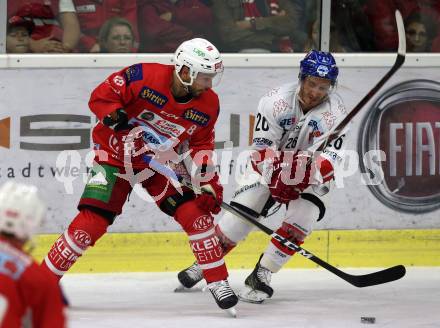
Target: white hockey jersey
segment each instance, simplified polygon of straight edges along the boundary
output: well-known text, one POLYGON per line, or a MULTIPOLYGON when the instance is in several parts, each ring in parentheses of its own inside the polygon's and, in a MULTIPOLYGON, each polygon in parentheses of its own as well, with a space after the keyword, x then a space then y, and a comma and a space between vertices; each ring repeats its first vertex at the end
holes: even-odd
MULTIPOLYGON (((294 83, 289 83, 273 89, 261 98, 258 107, 258 112, 255 121, 252 149, 261 150, 269 147, 275 150, 284 151, 314 151, 320 145, 320 141, 327 138, 330 130, 334 129, 340 121, 342 121, 347 114, 345 107, 339 95, 333 92, 329 96, 324 102, 304 114, 301 108, 298 97, 300 86, 294 83)), ((324 150, 322 155, 331 162, 334 168, 337 161, 340 161, 348 129, 348 125, 340 133, 324 150)))

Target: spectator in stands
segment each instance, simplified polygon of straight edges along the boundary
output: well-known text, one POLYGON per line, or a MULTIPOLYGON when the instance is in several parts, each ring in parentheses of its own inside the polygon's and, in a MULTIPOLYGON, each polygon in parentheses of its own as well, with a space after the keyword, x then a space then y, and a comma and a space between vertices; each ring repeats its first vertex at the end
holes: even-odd
POLYGON ((126 53, 135 52, 134 45, 134 32, 130 22, 123 18, 115 17, 106 21, 100 30, 99 35, 99 48, 101 53, 126 53))
POLYGON ((7 14, 8 18, 15 16, 23 17, 24 19, 32 21, 35 25, 31 35, 30 46, 31 51, 37 53, 66 53, 74 50, 78 42, 80 34, 79 24, 76 15, 72 0, 34 0, 30 1, 26 0, 8 0, 7 5, 7 14))
POLYGON ((433 40, 436 35, 437 28, 434 22, 431 17, 417 12, 410 15, 405 21, 405 26, 407 46, 407 52, 430 52, 433 40))
POLYGON ((299 14, 294 3, 288 0, 213 0, 212 11, 215 19, 215 23, 224 47, 223 51, 234 52, 294 52, 294 47, 295 33, 298 27, 299 14))
POLYGON ((319 49, 320 26, 319 22, 320 20, 321 14, 318 7, 318 0, 310 0, 306 1, 302 0, 291 0, 295 7, 297 11, 297 15, 299 19, 297 22, 297 28, 295 32, 295 38, 293 42, 295 46, 295 50, 301 51, 303 49, 319 49), (315 45, 314 41, 318 42, 315 45), (313 33, 317 33, 313 35, 313 33))
POLYGON ((366 15, 362 4, 365 0, 340 0, 336 1, 332 1, 331 10, 331 21, 332 19, 331 29, 330 48, 332 52, 341 52, 342 49, 346 52, 357 52, 374 51, 374 38, 371 25, 366 15))
POLYGON ((174 52, 178 45, 186 40, 198 37, 204 38, 213 41, 214 36, 213 32, 213 20, 211 10, 203 1, 195 0, 138 0, 138 19, 143 24, 139 26, 139 30, 141 41, 141 50, 144 52, 174 52))
POLYGON ((308 30, 308 37, 305 43, 303 48, 303 52, 308 52, 311 50, 315 49, 319 49, 320 39, 319 41, 320 35, 320 21, 321 20, 317 19, 312 22, 309 23, 308 30))
MULTIPOLYGON (((311 25, 310 23, 308 38, 303 48, 303 52, 308 52, 314 49, 319 49, 320 39, 319 41, 320 35, 320 20, 316 19, 311 25)), ((330 52, 347 52, 348 50, 342 45, 340 41, 340 37, 337 30, 334 25, 333 19, 331 23, 330 42, 330 52)))
POLYGON ((114 17, 120 17, 126 19, 131 24, 135 39, 135 47, 137 47, 138 34, 137 9, 136 0, 73 0, 80 25, 81 31, 81 35, 78 48, 80 52, 101 52, 98 40, 99 31, 105 22, 114 17))
POLYGON ((365 11, 373 28, 374 40, 377 51, 396 51, 398 43, 397 32, 394 11, 399 8, 404 20, 412 14, 416 12, 420 12, 429 16, 438 24, 440 23, 440 1, 436 0, 414 0, 410 1, 406 0, 367 0, 365 11))
POLYGON ((7 27, 6 48, 6 53, 26 53, 30 52, 30 35, 34 26, 33 21, 26 20, 19 16, 13 16, 8 19, 7 27))
POLYGON ((432 44, 431 51, 436 53, 440 53, 440 34, 437 34, 437 35, 432 42, 432 44))

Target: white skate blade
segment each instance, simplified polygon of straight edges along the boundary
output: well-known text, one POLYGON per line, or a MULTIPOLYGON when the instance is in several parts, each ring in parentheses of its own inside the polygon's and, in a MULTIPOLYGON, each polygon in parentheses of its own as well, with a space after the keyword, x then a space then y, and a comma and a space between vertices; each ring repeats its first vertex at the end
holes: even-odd
POLYGON ((203 289, 203 287, 198 287, 186 288, 181 284, 173 290, 175 291, 173 292, 178 293, 189 293, 205 291, 203 289))
POLYGON ((178 285, 180 286, 177 286, 174 290, 175 293, 181 293, 189 291, 191 289, 189 289, 185 287, 181 284, 178 285))
POLYGON ((237 295, 240 300, 241 301, 250 303, 259 304, 263 303, 268 298, 268 294, 265 293, 257 290, 255 290, 247 286, 245 286, 237 295))
POLYGON ((223 310, 228 314, 228 315, 234 318, 238 317, 237 316, 237 312, 235 308, 236 307, 232 307, 228 309, 223 310))

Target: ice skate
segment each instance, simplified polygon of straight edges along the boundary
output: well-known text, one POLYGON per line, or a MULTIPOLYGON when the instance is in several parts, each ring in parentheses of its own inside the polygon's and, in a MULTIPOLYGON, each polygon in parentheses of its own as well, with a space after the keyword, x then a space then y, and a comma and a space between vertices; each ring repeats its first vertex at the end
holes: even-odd
POLYGON ((273 294, 273 290, 270 286, 271 276, 272 272, 269 270, 261 266, 260 264, 261 256, 252 273, 245 279, 245 287, 239 292, 238 296, 241 301, 252 303, 262 303, 266 298, 271 298, 273 294))
POLYGON ((213 282, 207 285, 207 287, 210 291, 219 307, 227 312, 231 316, 235 318, 238 315, 234 306, 238 303, 238 298, 230 286, 227 280, 220 280, 222 281, 213 282))
POLYGON ((196 260, 192 265, 185 269, 179 272, 177 276, 178 279, 180 284, 174 291, 177 292, 184 292, 188 291, 203 279, 203 275, 202 270, 198 264, 196 260))

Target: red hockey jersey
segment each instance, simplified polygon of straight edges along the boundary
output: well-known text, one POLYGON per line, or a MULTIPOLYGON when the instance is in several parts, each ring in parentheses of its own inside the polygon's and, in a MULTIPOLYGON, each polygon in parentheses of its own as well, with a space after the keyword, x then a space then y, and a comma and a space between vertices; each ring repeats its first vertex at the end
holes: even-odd
POLYGON ((22 327, 45 328, 49 328, 66 327, 66 322, 64 312, 64 306, 62 300, 61 292, 57 282, 51 275, 47 275, 33 259, 7 242, 0 239, 0 328, 18 328, 22 327))
MULTIPOLYGON (((208 151, 208 156, 203 157, 203 163, 208 163, 214 147, 214 126, 219 114, 219 100, 217 94, 210 89, 185 103, 180 103, 175 100, 170 89, 174 72, 174 66, 169 65, 141 63, 133 65, 113 74, 93 91, 89 103, 90 110, 102 121, 104 117, 118 109, 122 108, 127 112, 130 123, 136 126, 142 125, 144 132, 143 139, 149 145, 163 150, 172 146, 174 150, 185 141, 193 157, 199 151, 208 151)), ((104 162, 121 167, 125 164, 119 159, 117 145, 114 130, 99 122, 93 130, 93 139, 96 150, 103 150, 109 155, 107 160, 98 159, 98 162, 104 162)), ((133 164, 133 168, 145 168, 146 164, 141 163, 140 165, 133 164)), ((199 160, 195 165, 202 165, 199 160)))

